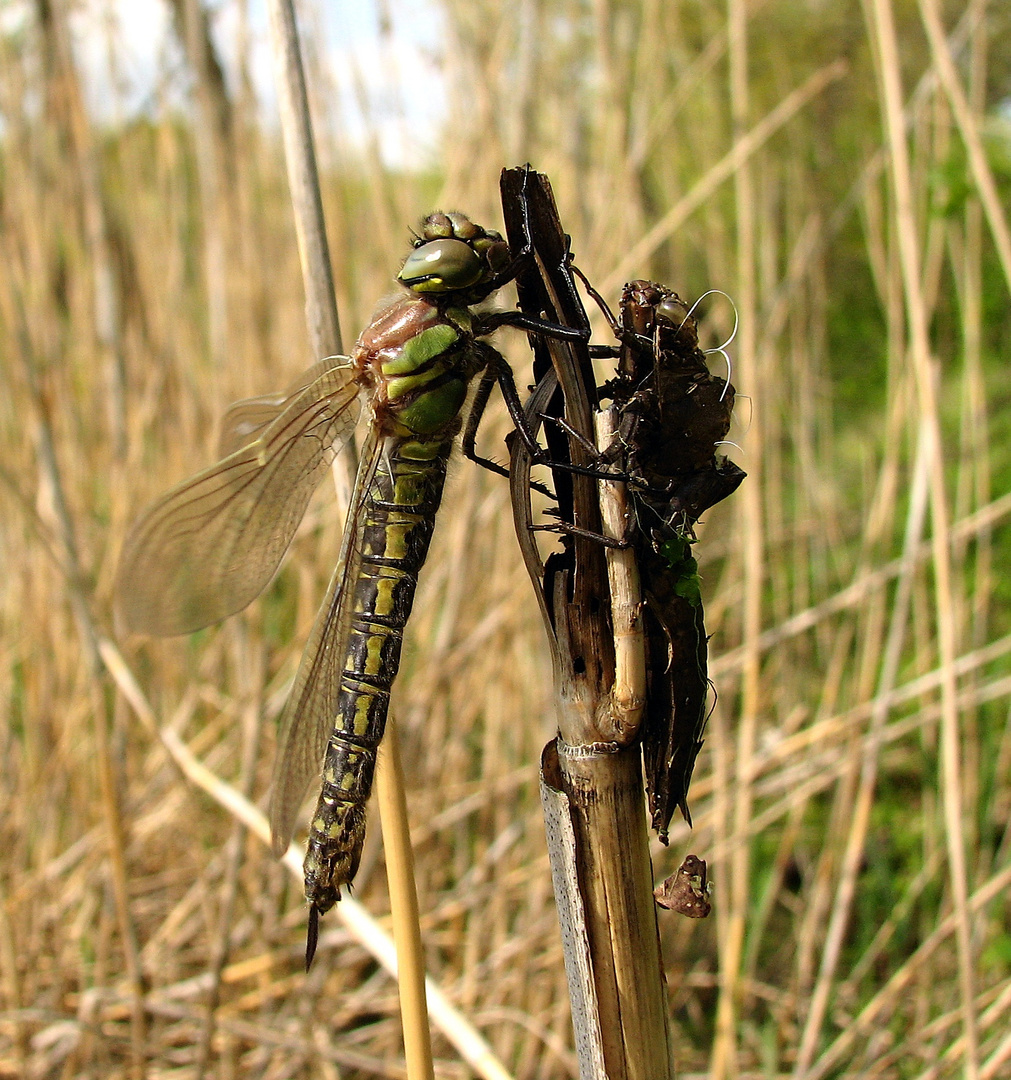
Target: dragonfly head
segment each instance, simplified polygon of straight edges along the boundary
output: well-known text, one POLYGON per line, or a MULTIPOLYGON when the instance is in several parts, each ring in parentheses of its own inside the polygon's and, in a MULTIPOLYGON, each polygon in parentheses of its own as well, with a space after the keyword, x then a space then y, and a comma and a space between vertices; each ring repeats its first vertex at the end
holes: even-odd
POLYGON ((466 292, 491 283, 508 264, 510 255, 508 246, 497 232, 484 229, 461 213, 440 213, 430 214, 422 224, 421 234, 416 238, 414 246, 398 276, 399 281, 414 292, 440 294, 466 292))

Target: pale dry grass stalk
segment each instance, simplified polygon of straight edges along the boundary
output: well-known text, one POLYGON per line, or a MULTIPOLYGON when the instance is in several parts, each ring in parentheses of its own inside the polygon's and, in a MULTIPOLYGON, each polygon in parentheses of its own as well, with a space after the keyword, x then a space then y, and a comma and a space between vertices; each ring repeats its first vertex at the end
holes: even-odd
POLYGON ((388 884, 397 952, 397 978, 403 1019, 407 1075, 410 1080, 432 1080, 434 1075, 425 982, 425 964, 407 806, 404 791, 404 774, 394 721, 389 724, 384 739, 381 764, 377 772, 376 796, 383 830, 384 856, 387 866, 388 884))
MULTIPOLYGON (((734 835, 729 859, 715 863, 714 872, 722 871, 728 883, 729 903, 727 913, 721 916, 720 989, 710 1073, 715 1080, 722 1080, 736 1071, 739 1004, 739 989, 745 946, 746 921, 750 907, 751 861, 750 843, 740 840, 746 834, 753 808, 752 769, 762 699, 759 642, 762 618, 762 591, 766 576, 765 527, 762 502, 764 421, 758 413, 749 432, 750 482, 738 495, 741 534, 746 538, 742 552, 742 602, 740 633, 742 649, 740 700, 733 778, 728 777, 733 794, 720 816, 718 840, 734 835)), ((760 396, 769 374, 756 350, 757 271, 755 185, 750 161, 745 156, 733 170, 735 215, 737 227, 734 290, 741 328, 738 340, 737 378, 760 396)), ((733 136, 738 145, 750 125, 748 25, 746 6, 741 0, 728 0, 729 100, 733 136)))
POLYGON ((959 981, 966 1044, 965 1071, 970 1080, 978 1074, 978 1045, 975 1016, 974 959, 967 906, 968 888, 962 820, 962 790, 954 662, 957 651, 956 626, 948 533, 949 519, 943 471, 943 453, 927 317, 921 289, 920 251, 915 218, 906 138, 902 118, 902 93, 897 42, 889 0, 875 0, 869 6, 874 28, 873 40, 878 51, 884 119, 889 144, 896 211, 897 236, 909 337, 909 353, 915 373, 919 411, 920 438, 925 449, 929 477, 937 640, 942 671, 942 732, 943 766, 941 776, 950 876, 958 928, 959 981))
POLYGON ((314 357, 321 358, 342 353, 343 347, 334 291, 331 260, 326 232, 305 78, 294 8, 287 0, 272 0, 269 9, 274 46, 275 70, 287 169, 306 298, 306 317, 314 357))

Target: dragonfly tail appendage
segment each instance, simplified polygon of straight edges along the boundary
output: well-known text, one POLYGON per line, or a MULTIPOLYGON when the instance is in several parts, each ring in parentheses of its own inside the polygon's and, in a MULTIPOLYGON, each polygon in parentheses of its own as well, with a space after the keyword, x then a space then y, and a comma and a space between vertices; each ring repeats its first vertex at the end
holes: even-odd
POLYGON ((308 974, 311 967, 318 943, 319 929, 319 919, 320 915, 319 910, 314 903, 310 908, 308 923, 306 948, 305 959, 305 969, 308 974))
MULTIPOLYGON (((312 823, 304 867, 306 892, 318 914, 325 914, 341 897, 341 887, 350 884, 358 870, 365 838, 366 814, 364 801, 342 801, 324 792, 320 799, 312 823)), ((359 774, 355 778, 362 787, 371 788, 373 769, 370 765, 366 775, 359 774)))

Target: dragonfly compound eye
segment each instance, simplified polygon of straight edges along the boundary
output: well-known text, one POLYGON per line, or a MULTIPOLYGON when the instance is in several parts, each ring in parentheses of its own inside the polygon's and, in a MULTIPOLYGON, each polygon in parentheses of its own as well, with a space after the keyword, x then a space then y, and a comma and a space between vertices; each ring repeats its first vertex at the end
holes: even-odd
POLYGON ((478 282, 485 273, 486 265, 479 255, 465 242, 455 239, 436 239, 416 248, 410 253, 398 277, 404 285, 416 292, 447 292, 466 288, 478 282))
POLYGON ((687 306, 677 296, 669 296, 660 302, 656 308, 656 314, 658 318, 662 318, 671 323, 681 338, 690 341, 693 345, 697 343, 697 326, 695 320, 689 313, 687 306))

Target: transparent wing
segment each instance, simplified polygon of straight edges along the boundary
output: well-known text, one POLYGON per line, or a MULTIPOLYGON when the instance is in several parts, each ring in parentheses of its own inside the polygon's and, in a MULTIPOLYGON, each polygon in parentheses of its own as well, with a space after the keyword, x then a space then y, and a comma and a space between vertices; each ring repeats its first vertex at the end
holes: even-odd
POLYGON ((312 493, 337 452, 353 433, 359 415, 358 386, 349 367, 329 367, 288 397, 271 405, 272 419, 263 411, 253 439, 208 469, 177 486, 147 510, 127 537, 116 576, 117 613, 129 629, 161 636, 183 634, 204 627, 242 609, 263 590, 276 569, 302 517, 312 493))
POLYGON ((352 615, 354 584, 361 567, 361 536, 369 490, 383 449, 383 440, 373 424, 362 450, 354 493, 343 537, 339 561, 312 629, 290 694, 280 721, 279 749, 275 763, 269 811, 273 848, 276 855, 282 855, 290 842, 296 818, 308 785, 320 777, 326 744, 333 728, 344 660, 344 647, 352 615))
POLYGON ((263 430, 283 412, 292 399, 329 372, 350 367, 350 357, 340 356, 331 356, 317 363, 304 372, 290 385, 279 393, 240 400, 230 405, 222 418, 219 445, 219 456, 224 458, 247 445, 259 437, 263 430))

